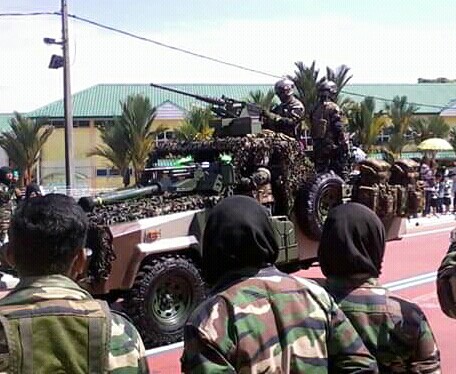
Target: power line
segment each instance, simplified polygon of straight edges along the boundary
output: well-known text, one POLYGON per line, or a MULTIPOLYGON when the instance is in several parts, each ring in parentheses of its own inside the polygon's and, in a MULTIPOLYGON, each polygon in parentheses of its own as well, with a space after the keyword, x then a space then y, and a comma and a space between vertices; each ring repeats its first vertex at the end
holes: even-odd
MULTIPOLYGON (((166 48, 200 58, 232 67, 251 72, 275 78, 283 78, 281 76, 233 63, 198 53, 190 50, 178 47, 142 36, 110 26, 82 17, 76 15, 68 14, 68 17, 103 29, 121 34, 139 40, 154 44, 166 48)), ((32 12, 28 13, 0 13, 0 17, 17 16, 33 16, 52 15, 61 16, 61 12, 32 12)), ((342 89, 341 92, 348 95, 362 97, 364 98, 371 97, 378 101, 391 102, 394 100, 377 96, 361 94, 350 92, 342 89)), ((422 107, 436 108, 442 110, 449 108, 451 106, 440 106, 432 104, 427 104, 411 102, 406 101, 409 104, 416 105, 422 107)))
MULTIPOLYGON (((366 98, 368 97, 372 97, 373 99, 388 102, 393 102, 393 100, 377 96, 361 94, 350 92, 343 89, 341 92, 348 95, 362 97, 366 98)), ((422 107, 427 107, 441 109, 446 109, 450 107, 448 106, 440 106, 432 104, 425 104, 413 102, 409 102, 407 101, 408 104, 410 104, 422 107)))
POLYGON ((278 78, 282 77, 273 74, 250 68, 240 65, 198 53, 189 50, 174 46, 151 39, 141 36, 113 27, 102 24, 98 22, 74 15, 69 15, 69 17, 95 26, 101 28, 134 38, 139 40, 148 42, 163 47, 197 57, 229 66, 248 71, 271 77, 278 78))
POLYGON ((55 15, 60 16, 60 13, 58 12, 27 12, 23 13, 19 12, 12 12, 10 13, 0 13, 0 17, 19 17, 36 16, 51 15, 55 15))

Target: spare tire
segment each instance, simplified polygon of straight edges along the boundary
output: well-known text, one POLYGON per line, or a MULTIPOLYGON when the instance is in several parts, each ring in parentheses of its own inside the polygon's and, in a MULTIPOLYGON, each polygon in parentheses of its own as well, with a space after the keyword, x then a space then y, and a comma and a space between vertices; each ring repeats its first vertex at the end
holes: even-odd
POLYGON ((313 179, 299 189, 295 202, 294 210, 298 226, 310 239, 317 240, 321 238, 324 223, 328 213, 331 208, 342 203, 342 191, 343 179, 332 171, 331 172, 319 174, 313 179))

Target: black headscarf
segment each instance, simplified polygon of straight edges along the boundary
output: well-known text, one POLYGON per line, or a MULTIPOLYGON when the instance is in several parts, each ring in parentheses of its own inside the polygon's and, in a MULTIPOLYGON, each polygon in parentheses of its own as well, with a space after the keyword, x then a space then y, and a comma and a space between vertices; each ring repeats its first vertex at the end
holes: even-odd
POLYGON ((385 229, 383 223, 372 210, 363 205, 356 203, 349 203, 337 206, 330 211, 324 226, 319 248, 318 253, 319 260, 322 272, 326 277, 331 276, 348 277, 359 274, 367 274, 373 277, 379 277, 381 270, 385 247, 385 229))
POLYGON ((205 227, 203 239, 203 267, 206 280, 210 283, 214 283, 229 271, 247 267, 261 268, 272 264, 276 261, 279 250, 274 234, 273 229, 265 208, 252 198, 244 196, 232 196, 224 199, 211 210, 205 227))
POLYGON ((31 183, 27 185, 25 192, 25 198, 28 199, 30 198, 32 194, 35 194, 35 196, 42 195, 40 187, 35 183, 31 183))

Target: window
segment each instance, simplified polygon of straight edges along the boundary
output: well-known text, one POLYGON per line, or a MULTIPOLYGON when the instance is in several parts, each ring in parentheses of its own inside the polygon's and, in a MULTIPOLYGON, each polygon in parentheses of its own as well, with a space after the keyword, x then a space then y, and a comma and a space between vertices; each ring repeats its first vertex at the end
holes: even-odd
POLYGON ((97 177, 103 177, 107 176, 108 172, 108 170, 106 169, 97 169, 96 172, 97 177))
POLYGON ((167 130, 163 132, 156 135, 156 142, 157 144, 162 143, 167 141, 172 140, 176 138, 176 135, 174 131, 172 130, 167 130))

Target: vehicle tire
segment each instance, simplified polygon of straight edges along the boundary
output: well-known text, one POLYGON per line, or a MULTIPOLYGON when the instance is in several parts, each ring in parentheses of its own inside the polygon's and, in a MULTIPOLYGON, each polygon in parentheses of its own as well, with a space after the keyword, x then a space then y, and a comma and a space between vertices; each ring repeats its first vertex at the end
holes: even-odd
POLYGON ((194 308, 205 298, 205 284, 198 270, 190 258, 179 255, 169 255, 171 256, 157 258, 142 267, 138 273, 133 286, 125 299, 125 310, 133 321, 148 348, 176 342, 181 340, 183 336, 183 327, 194 308))
POLYGON ((342 202, 342 189, 343 179, 332 171, 330 172, 316 175, 314 179, 304 185, 298 192, 294 209, 297 222, 301 230, 310 238, 314 240, 320 240, 324 222, 330 209, 342 202))

